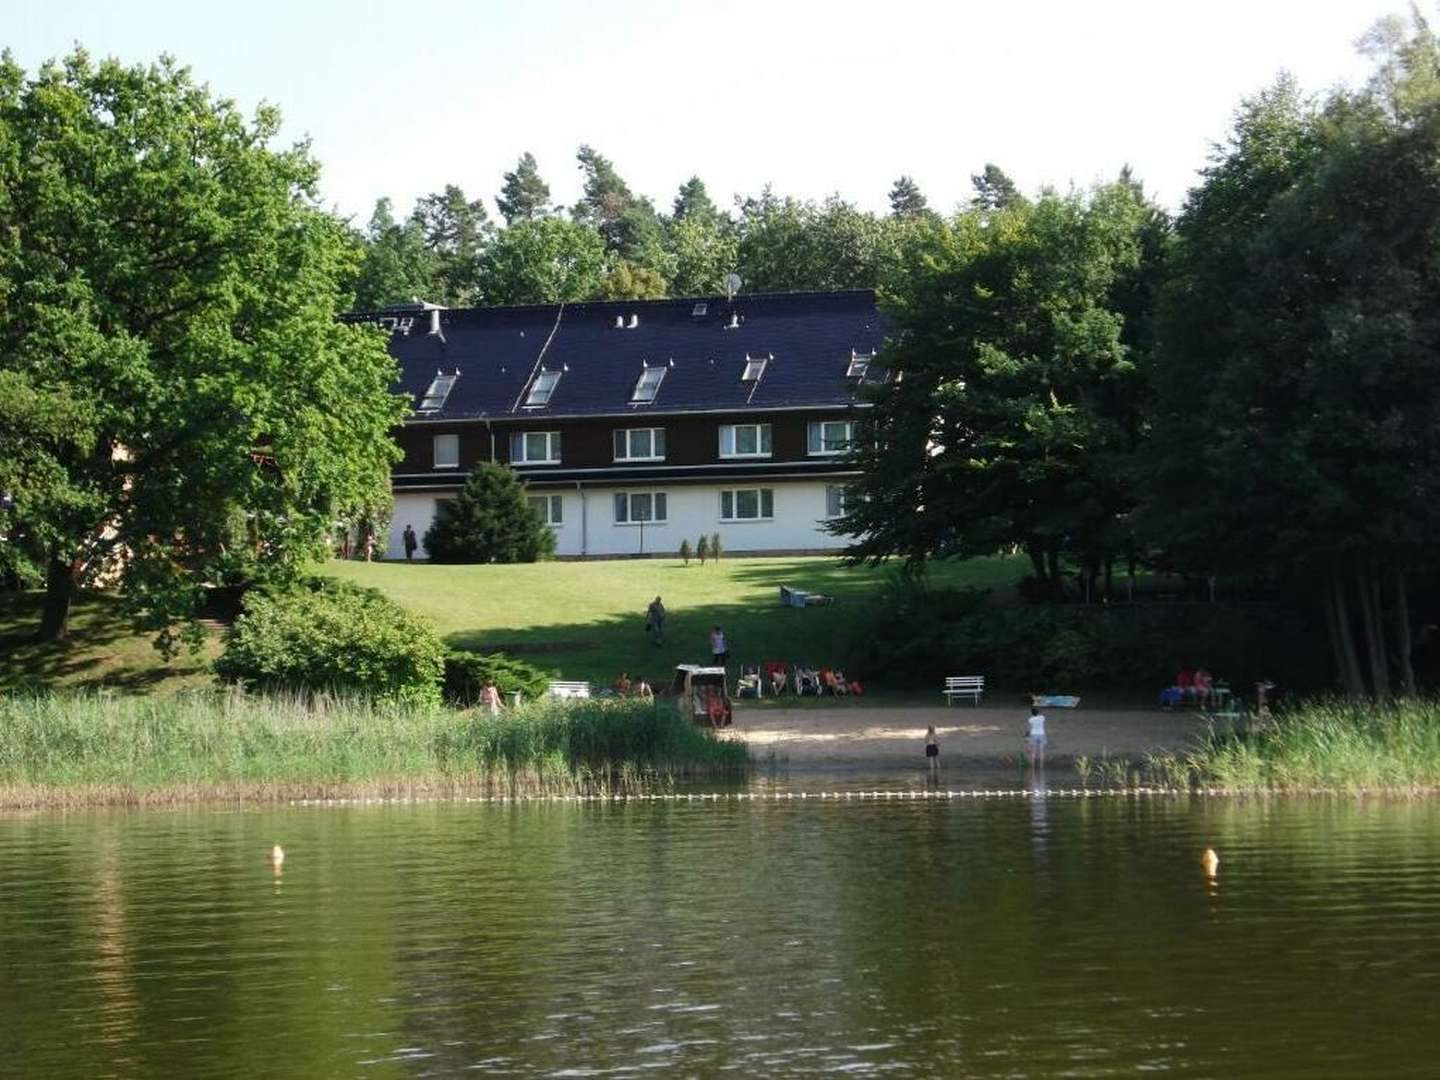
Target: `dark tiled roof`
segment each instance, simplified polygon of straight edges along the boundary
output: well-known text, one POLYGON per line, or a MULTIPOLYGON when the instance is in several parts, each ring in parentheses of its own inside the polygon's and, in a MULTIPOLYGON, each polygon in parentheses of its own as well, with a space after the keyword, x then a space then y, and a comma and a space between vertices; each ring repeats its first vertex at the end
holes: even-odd
MULTIPOLYGON (((389 348, 402 365, 400 389, 418 403, 438 371, 461 373, 441 410, 423 419, 500 418, 509 415, 575 416, 850 405, 855 399, 856 380, 845 377, 853 352, 864 354, 880 348, 888 328, 869 289, 840 292, 765 294, 649 301, 590 302, 560 305, 445 310, 439 313, 440 335, 430 333, 432 314, 416 306, 408 332, 393 332, 389 348), (564 371, 547 406, 527 409, 523 402, 533 374, 543 370, 564 371), (631 404, 632 392, 645 364, 666 366, 666 373, 652 404, 631 404), (770 357, 758 384, 741 381, 747 358, 770 357), (639 321, 634 329, 615 329, 617 317, 628 323, 634 315, 639 321), (732 312, 741 316, 738 328, 727 329, 732 312), (707 307, 703 316, 693 314, 698 303, 707 307)), ((406 308, 378 313, 355 313, 344 317, 352 322, 405 315, 406 308)))

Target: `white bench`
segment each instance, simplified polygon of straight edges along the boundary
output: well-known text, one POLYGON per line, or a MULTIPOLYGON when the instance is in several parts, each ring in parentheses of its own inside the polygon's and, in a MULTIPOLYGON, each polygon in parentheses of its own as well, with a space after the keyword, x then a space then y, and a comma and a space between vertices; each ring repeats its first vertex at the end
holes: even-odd
POLYGON ((548 693, 551 698, 591 698, 591 684, 586 681, 575 681, 553 680, 549 683, 548 693))
POLYGON ((946 677, 944 687, 942 691, 947 700, 947 704, 953 704, 955 697, 971 696, 977 707, 984 692, 984 676, 973 675, 971 676, 952 676, 946 677))

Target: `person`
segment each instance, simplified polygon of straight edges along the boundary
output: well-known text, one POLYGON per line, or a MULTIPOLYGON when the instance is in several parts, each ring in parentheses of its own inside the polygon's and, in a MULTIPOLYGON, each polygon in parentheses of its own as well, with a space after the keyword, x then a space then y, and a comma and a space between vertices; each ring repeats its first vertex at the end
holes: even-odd
POLYGON ((484 684, 481 697, 482 702, 492 717, 498 715, 500 704, 500 696, 497 688, 492 680, 487 679, 484 684))
POLYGON ((1026 729, 1026 749, 1030 766, 1033 770, 1038 764, 1041 769, 1044 764, 1044 754, 1047 743, 1046 726, 1046 718, 1037 707, 1032 706, 1026 729))
POLYGON ((1194 672, 1193 681, 1194 690, 1198 704, 1202 707, 1208 707, 1212 704, 1213 692, 1213 677, 1207 669, 1201 667, 1194 672))
POLYGON ((634 689, 635 696, 643 700, 649 701, 653 700, 654 695, 651 687, 643 677, 635 682, 634 689))
POLYGON ((650 635, 653 645, 659 647, 663 642, 664 623, 666 614, 661 598, 658 594, 653 601, 647 607, 645 623, 645 630, 650 635))
POLYGON ((376 538, 374 532, 368 532, 365 538, 364 545, 364 561, 369 562, 373 561, 376 548, 376 538))
POLYGON ((412 561, 415 552, 418 547, 418 542, 417 537, 412 525, 407 524, 403 533, 403 544, 406 561, 412 561))
POLYGON ((728 661, 729 652, 725 634, 719 625, 715 625, 710 635, 710 641, 713 666, 724 667, 728 661))
POLYGON ((938 770, 939 745, 935 726, 931 725, 927 729, 925 745, 925 754, 929 765, 932 771, 938 770))
POLYGON ((621 696, 627 696, 630 692, 632 688, 632 682, 627 672, 622 671, 615 684, 615 691, 621 696))

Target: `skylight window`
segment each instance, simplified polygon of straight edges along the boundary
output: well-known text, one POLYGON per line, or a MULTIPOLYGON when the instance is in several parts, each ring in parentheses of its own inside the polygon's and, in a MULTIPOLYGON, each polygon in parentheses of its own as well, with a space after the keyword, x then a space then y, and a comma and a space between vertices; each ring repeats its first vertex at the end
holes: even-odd
POLYGON ((708 303, 704 302, 699 302, 694 304, 692 311, 692 317, 699 318, 707 315, 708 309, 708 303))
POLYGON ((764 373, 769 356, 757 358, 752 358, 747 354, 746 362, 742 377, 742 382, 754 382, 759 380, 764 373))
POLYGON ((424 395, 419 406, 419 412, 430 412, 437 411, 442 408, 456 380, 457 375, 444 375, 438 372, 424 395))
POLYGON ((535 378, 525 402, 525 406, 543 406, 548 404, 562 373, 561 371, 542 371, 535 378))
POLYGON ((636 383, 631 398, 631 403, 646 403, 654 401, 667 369, 665 366, 645 367, 636 383))
POLYGON ((863 379, 866 375, 870 364, 874 357, 874 353, 860 354, 852 350, 852 356, 846 374, 847 378, 863 379))

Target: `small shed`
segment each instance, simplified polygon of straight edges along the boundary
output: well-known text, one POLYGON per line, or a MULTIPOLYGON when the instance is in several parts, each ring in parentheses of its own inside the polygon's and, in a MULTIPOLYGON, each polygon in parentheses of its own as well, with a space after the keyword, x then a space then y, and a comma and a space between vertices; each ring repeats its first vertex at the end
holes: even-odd
POLYGON ((687 711, 693 723, 716 728, 729 725, 734 721, 725 668, 685 664, 676 667, 670 689, 679 709, 687 711))

